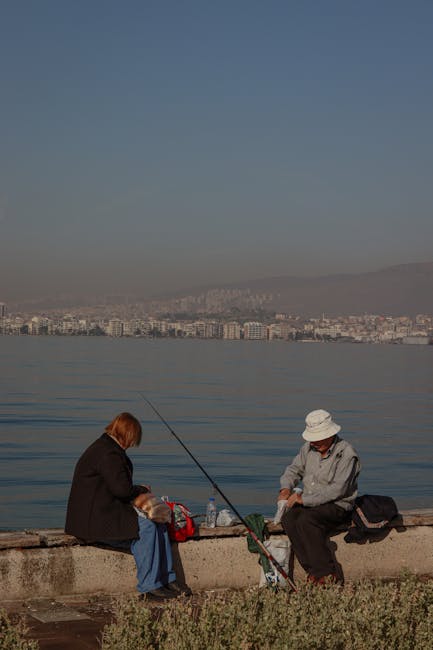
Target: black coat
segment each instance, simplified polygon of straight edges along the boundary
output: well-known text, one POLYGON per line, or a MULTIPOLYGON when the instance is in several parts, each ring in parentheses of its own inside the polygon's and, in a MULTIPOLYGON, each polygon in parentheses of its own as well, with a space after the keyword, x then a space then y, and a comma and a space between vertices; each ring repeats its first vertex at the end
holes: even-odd
POLYGON ((74 474, 68 503, 65 532, 87 541, 119 540, 138 538, 138 517, 130 502, 138 494, 147 490, 132 484, 132 463, 125 452, 114 439, 104 433, 101 437, 91 444, 78 460, 74 474))

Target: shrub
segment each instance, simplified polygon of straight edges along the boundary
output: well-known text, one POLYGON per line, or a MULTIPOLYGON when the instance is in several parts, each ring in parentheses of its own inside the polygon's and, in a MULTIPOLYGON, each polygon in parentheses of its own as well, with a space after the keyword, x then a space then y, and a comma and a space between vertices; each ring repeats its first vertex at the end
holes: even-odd
POLYGON ((395 583, 363 582, 347 586, 343 589, 333 585, 323 589, 308 585, 301 587, 297 593, 280 592, 276 594, 267 589, 204 595, 199 604, 183 599, 168 601, 163 608, 151 609, 135 599, 127 598, 117 602, 116 622, 104 629, 102 650, 201 650, 205 648, 211 650, 284 650, 301 646, 305 650, 424 650, 433 647, 433 582, 422 583, 411 577, 406 577, 395 583))
POLYGON ((37 650, 39 646, 36 641, 30 641, 23 638, 26 632, 26 628, 21 621, 17 625, 12 624, 5 611, 0 609, 0 650, 37 650))

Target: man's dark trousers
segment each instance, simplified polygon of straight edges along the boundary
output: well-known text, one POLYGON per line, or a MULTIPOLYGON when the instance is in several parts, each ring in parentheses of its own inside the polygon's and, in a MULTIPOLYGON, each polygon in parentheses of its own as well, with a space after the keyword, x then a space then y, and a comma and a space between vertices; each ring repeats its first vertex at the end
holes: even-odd
POLYGON ((318 506, 306 507, 298 504, 291 508, 286 510, 282 518, 282 525, 291 542, 294 553, 301 565, 308 574, 317 578, 336 573, 336 567, 332 553, 327 543, 327 538, 330 532, 340 525, 346 523, 350 517, 350 513, 333 503, 327 503, 318 506))

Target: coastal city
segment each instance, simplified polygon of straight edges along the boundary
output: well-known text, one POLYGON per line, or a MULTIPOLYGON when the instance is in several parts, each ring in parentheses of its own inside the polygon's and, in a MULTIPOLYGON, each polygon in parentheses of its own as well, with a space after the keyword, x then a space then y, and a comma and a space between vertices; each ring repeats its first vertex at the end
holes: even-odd
POLYGON ((96 336, 148 338, 186 338, 240 340, 279 340, 297 342, 322 342, 326 341, 360 343, 405 344, 433 344, 433 315, 420 314, 413 317, 403 315, 398 317, 370 314, 329 317, 324 314, 316 318, 309 318, 283 313, 261 313, 261 319, 235 318, 230 314, 216 318, 194 316, 178 318, 143 313, 140 317, 124 318, 117 316, 76 313, 29 314, 8 312, 6 303, 0 303, 0 334, 18 336, 96 336))

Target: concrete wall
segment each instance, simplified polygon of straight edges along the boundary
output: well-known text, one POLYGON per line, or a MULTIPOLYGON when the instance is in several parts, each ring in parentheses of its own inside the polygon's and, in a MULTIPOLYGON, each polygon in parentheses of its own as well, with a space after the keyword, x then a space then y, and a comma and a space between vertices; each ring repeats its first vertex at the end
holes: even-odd
MULTIPOLYGON (((4 534, 0 534, 0 591, 0 601, 75 594, 88 594, 100 592, 115 594, 135 591, 135 567, 133 558, 129 553, 90 546, 78 545, 75 539, 64 535, 59 531, 40 531, 40 540, 45 532, 45 546, 35 546, 34 538, 30 542, 21 532, 21 548, 4 534), (31 547, 22 548, 27 542, 31 547)), ((258 584, 260 573, 257 556, 248 552, 243 527, 238 527, 227 530, 218 529, 182 544, 173 544, 173 551, 177 574, 180 580, 184 581, 194 590, 230 587, 237 588, 258 584)), ((404 569, 416 574, 433 575, 433 522, 429 523, 418 513, 414 521, 425 525, 413 525, 391 529, 387 537, 379 542, 364 545, 347 544, 343 541, 344 533, 331 538, 330 543, 342 568, 346 580, 368 577, 398 577, 404 569)), ((295 579, 300 580, 304 579, 302 570, 295 564, 295 579)), ((35 532, 27 534, 36 536, 35 532)))

